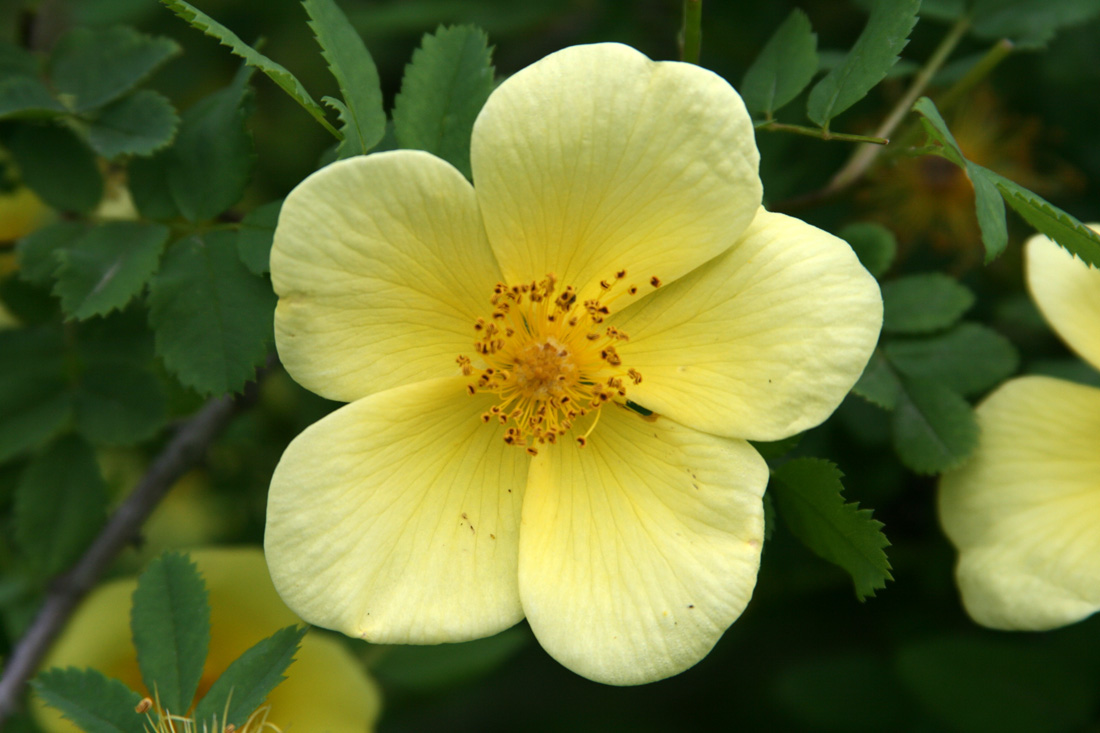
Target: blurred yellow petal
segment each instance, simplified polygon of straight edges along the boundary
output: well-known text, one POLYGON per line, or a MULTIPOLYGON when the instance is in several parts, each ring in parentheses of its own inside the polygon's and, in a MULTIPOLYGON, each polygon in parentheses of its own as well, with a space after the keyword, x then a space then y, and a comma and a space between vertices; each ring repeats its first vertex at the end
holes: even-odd
POLYGON ((20 186, 11 192, 0 194, 0 242, 14 242, 49 222, 54 216, 53 212, 41 201, 35 193, 25 186, 20 186))
POLYGON ((875 345, 882 322, 882 302, 876 281, 862 266, 846 242, 796 219, 761 210, 747 232, 727 252, 680 280, 655 292, 611 322, 631 336, 619 349, 625 364, 641 372, 644 381, 628 389, 630 400, 696 429, 721 435, 757 440, 776 440, 818 425, 834 411, 862 372, 875 345))
POLYGON ((978 623, 998 629, 1044 630, 1075 622, 1100 610, 1100 450, 1096 449, 1100 426, 1100 389, 1046 377, 1026 377, 1006 382, 976 409, 982 432, 977 452, 962 469, 945 474, 940 482, 939 515, 945 531, 960 552, 957 579, 967 611, 978 623))
MULTIPOLYGON (((1031 237, 1026 246, 1027 282, 1033 298, 1048 322, 1067 344, 1094 367, 1100 370, 1100 269, 1092 268, 1043 235, 1031 237)), ((1094 230, 1100 232, 1100 225, 1090 225, 1094 230)))
POLYGON ((597 429, 586 447, 564 446, 534 460, 524 506, 520 551, 520 593, 530 625, 542 646, 557 660, 579 674, 600 682, 623 685, 654 681, 680 672, 699 661, 744 609, 754 588, 763 538, 762 494, 769 476, 765 462, 747 443, 700 433, 663 418, 644 418, 624 407, 606 406, 597 429))
POLYGON ((500 274, 485 237, 472 187, 457 170, 434 156, 418 151, 396 151, 341 161, 312 174, 288 195, 281 212, 271 256, 272 284, 280 298, 275 315, 276 342, 281 360, 296 381, 314 392, 334 400, 349 401, 402 384, 456 374, 455 355, 470 348, 474 320, 483 314, 500 274))
POLYGON ((704 68, 676 62, 653 62, 638 52, 618 43, 565 48, 513 75, 492 94, 475 123, 471 150, 473 175, 488 234, 508 282, 530 281, 551 273, 579 290, 583 299, 594 292, 595 283, 625 268, 640 284, 655 276, 668 283, 728 248, 752 219, 762 197, 753 127, 740 97, 727 82, 704 68))
MULTIPOLYGON (((378 687, 348 650, 322 632, 312 631, 304 638, 296 660, 287 671, 287 679, 267 698, 271 708, 269 720, 284 730, 314 730, 332 733, 360 733, 372 729, 382 706, 378 687)), ((204 694, 228 665, 254 644, 283 627, 301 622, 280 600, 270 580, 262 552, 254 547, 195 550, 189 553, 205 579, 211 608, 210 650, 198 693, 204 694)), ((94 590, 77 610, 42 666, 91 667, 122 681, 131 688, 146 695, 130 634, 130 607, 137 579, 129 578, 109 582, 94 590)), ((80 730, 35 699, 34 714, 47 733, 73 733, 80 730)))
POLYGON ((516 576, 519 518, 529 458, 523 450, 504 444, 500 424, 485 425, 480 417, 492 402, 483 396, 468 396, 463 378, 444 378, 387 390, 347 405, 305 430, 287 449, 273 476, 268 505, 266 552, 276 586, 284 600, 308 622, 380 643, 433 643, 474 639, 501 631, 522 619, 516 576))

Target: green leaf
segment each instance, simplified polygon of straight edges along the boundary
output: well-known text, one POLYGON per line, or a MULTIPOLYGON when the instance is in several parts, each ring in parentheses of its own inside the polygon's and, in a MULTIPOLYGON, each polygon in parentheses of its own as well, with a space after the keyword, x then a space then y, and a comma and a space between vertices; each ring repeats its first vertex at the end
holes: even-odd
POLYGON ((970 290, 953 279, 941 273, 926 273, 903 277, 883 284, 881 289, 884 309, 883 332, 888 333, 924 333, 944 329, 955 323, 974 303, 974 295, 970 290))
POLYGON ((202 676, 210 639, 210 612, 205 585, 196 567, 186 554, 168 552, 153 560, 139 579, 134 593, 131 614, 131 629, 143 680, 147 689, 158 694, 161 707, 172 713, 185 714, 190 707, 202 676))
POLYGON ((179 120, 174 108, 165 96, 150 90, 139 90, 104 107, 93 121, 89 123, 86 132, 89 143, 104 158, 114 158, 124 155, 147 156, 170 143, 175 136, 179 120))
POLYGON ((38 194, 47 203, 58 210, 88 213, 98 205, 103 193, 103 181, 93 153, 70 129, 54 125, 38 125, 22 124, 7 142, 8 149, 20 169, 24 183, 38 194))
POLYGON ((279 200, 259 206, 243 218, 237 237, 237 245, 239 256, 249 271, 258 276, 264 276, 269 270, 269 262, 274 233, 283 201, 279 200))
POLYGON ((945 333, 927 338, 888 341, 884 346, 885 354, 898 371, 909 377, 929 379, 938 382, 963 395, 978 394, 994 386, 1015 372, 1019 363, 1019 355, 1010 341, 996 332, 980 324, 963 322, 945 333))
POLYGON ((60 429, 71 415, 71 405, 65 377, 64 344, 60 332, 50 328, 37 328, 0 331, 0 398, 0 461, 43 442, 60 429))
POLYGON ((1007 203, 1032 226, 1041 233, 1049 237, 1069 252, 1095 268, 1100 268, 1100 235, 1069 214, 1051 204, 1032 192, 997 174, 989 172, 990 176, 1007 203))
POLYGON ((965 636, 955 633, 903 644, 896 652, 895 667, 898 678, 931 716, 930 730, 948 730, 963 733, 1029 733, 1033 731, 1052 733, 1088 730, 1095 721, 1097 678, 1095 663, 1083 669, 1052 645, 1048 635, 965 636))
POLYGON ((869 360, 861 377, 853 387, 853 392, 866 400, 887 410, 894 409, 901 386, 899 378, 891 364, 885 357, 881 347, 875 350, 869 360))
POLYGON ((0 77, 0 119, 9 118, 22 118, 49 117, 64 112, 65 108, 53 96, 47 87, 36 77, 13 75, 0 77))
POLYGON ((303 5, 310 18, 309 24, 322 50, 322 54, 338 83, 343 99, 343 106, 339 109, 343 123, 341 131, 344 137, 341 157, 369 152, 380 140, 385 130, 386 122, 379 77, 373 60, 362 40, 334 0, 303 0, 303 5))
POLYGON ((249 71, 243 66, 229 86, 205 98, 184 113, 176 140, 171 149, 166 175, 169 189, 175 204, 184 217, 194 222, 210 219, 225 211, 241 198, 250 179, 254 158, 252 138, 246 126, 249 71))
POLYGON ((80 670, 71 667, 66 669, 54 668, 42 672, 31 683, 37 693, 47 704, 60 710, 67 719, 73 721, 84 733, 145 733, 145 717, 135 712, 135 708, 141 699, 141 695, 131 690, 118 680, 108 678, 98 671, 91 669, 80 670))
POLYGON ((20 240, 16 248, 16 253, 20 277, 25 281, 40 285, 51 285, 54 281, 59 264, 56 253, 73 246, 89 229, 83 222, 59 221, 35 231, 20 240))
POLYGON ((771 118, 773 113, 794 99, 810 82, 818 69, 818 59, 816 49, 817 40, 807 16, 801 9, 795 9, 778 28, 746 72, 740 90, 742 97, 749 112, 771 118))
POLYGON ((230 724, 240 726, 255 709, 259 707, 274 688, 285 679, 284 672, 294 660, 295 655, 308 627, 290 626, 257 643, 231 664, 214 683, 195 709, 195 718, 200 724, 217 719, 217 725, 230 724), (228 715, 221 719, 228 702, 228 715))
POLYGON ((144 218, 156 220, 171 220, 182 216, 172 194, 169 184, 169 173, 172 163, 174 151, 170 148, 161 151, 148 158, 138 158, 131 160, 128 167, 129 187, 135 206, 144 218))
POLYGON ((839 236, 848 242, 865 268, 876 277, 881 276, 892 264, 897 252, 897 240, 892 231, 878 223, 870 222, 857 222, 846 226, 839 232, 839 236))
POLYGON ((83 435, 97 444, 118 445, 132 444, 153 436, 163 425, 167 416, 167 400, 162 381, 147 369, 124 362, 93 362, 86 365, 81 375, 73 399, 76 429, 83 435))
POLYGON ((946 158, 965 170, 974 188, 976 212, 988 263, 998 256, 1007 246, 1007 228, 1005 218, 1004 203, 995 185, 994 174, 987 169, 966 159, 935 105, 928 97, 922 97, 914 105, 913 109, 923 116, 922 122, 929 136, 940 145, 946 158))
POLYGON ((114 27, 102 29, 76 28, 65 35, 55 46, 50 59, 51 79, 58 92, 71 100, 69 104, 74 110, 81 111, 101 106, 120 97, 132 89, 165 62, 180 52, 180 46, 169 38, 148 36, 128 27, 114 27))
POLYGON ((494 71, 487 37, 484 32, 473 26, 440 27, 434 34, 425 34, 420 48, 415 51, 411 62, 406 66, 401 88, 394 105, 393 116, 396 138, 402 148, 426 150, 448 161, 470 179, 471 173, 469 158, 471 135, 474 121, 494 87, 494 71))
POLYGON ((903 378, 892 422, 894 447, 902 462, 913 471, 923 474, 938 474, 962 464, 977 445, 979 429, 970 405, 957 393, 941 383, 924 379, 903 378))
POLYGON ((135 221, 111 221, 90 229, 86 234, 70 246, 55 251, 55 256, 60 264, 56 273, 57 281, 54 292, 61 300, 63 311, 79 321, 124 307, 144 286, 156 269, 169 234, 168 228, 162 225, 135 221))
POLYGON ((172 246, 151 286, 150 321, 155 331, 157 352, 183 383, 204 394, 221 394, 239 389, 254 375, 256 367, 264 360, 271 335, 275 296, 266 282, 248 271, 237 254, 235 234, 226 230, 188 237, 172 246))
POLYGON ((773 485, 776 507, 791 532, 814 553, 845 570, 852 578, 857 596, 861 601, 885 586, 886 580, 892 580, 889 562, 883 549, 890 545, 882 531, 882 523, 873 519, 871 510, 860 509, 857 502, 845 503, 843 496, 842 473, 829 461, 813 458, 797 458, 782 465, 773 472, 773 485))
POLYGON ((67 436, 56 441, 43 453, 33 459, 23 474, 16 490, 15 505, 15 531, 18 545, 40 577, 50 577, 68 568, 92 541, 105 521, 108 499, 106 486, 100 474, 94 451, 88 443, 74 436, 67 436))
POLYGON ((227 28, 183 0, 161 0, 161 2, 179 17, 193 27, 214 38, 236 55, 244 60, 246 64, 263 72, 324 127, 338 138, 342 137, 326 120, 323 108, 315 101, 296 77, 284 67, 247 45, 235 34, 227 28))
POLYGON ((830 120, 846 110, 861 99, 882 80, 898 60, 898 55, 908 42, 908 35, 916 23, 921 0, 879 0, 873 8, 866 26, 843 62, 828 73, 810 92, 807 107, 808 118, 822 127, 827 127, 830 120))
POLYGON ((0 41, 0 72, 6 76, 12 75, 37 76, 38 72, 38 62, 32 53, 21 47, 6 41, 0 41))

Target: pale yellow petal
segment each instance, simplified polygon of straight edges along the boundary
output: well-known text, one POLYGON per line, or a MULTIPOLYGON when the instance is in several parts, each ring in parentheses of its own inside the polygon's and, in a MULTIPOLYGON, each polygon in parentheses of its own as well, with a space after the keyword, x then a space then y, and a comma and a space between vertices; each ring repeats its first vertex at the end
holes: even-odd
POLYGON ((940 482, 939 509, 941 524, 960 552, 956 577, 968 612, 979 624, 1002 629, 1044 630, 1072 623, 1100 610, 1100 450, 1096 449, 1100 426, 1100 389, 1045 377, 1026 377, 1006 382, 976 409, 982 432, 977 451, 962 469, 945 474, 940 482))
MULTIPOLYGON (((1026 246, 1027 280, 1032 296, 1048 322, 1068 345, 1095 368, 1100 369, 1100 270, 1089 266, 1043 235, 1031 237, 1026 246)), ((1100 225, 1089 225, 1099 233, 1100 225)))
POLYGON ((668 283, 729 247, 751 220, 761 200, 757 150, 751 121, 738 94, 721 77, 697 66, 675 62, 653 62, 635 50, 615 43, 571 47, 550 55, 506 80, 492 95, 475 123, 471 150, 474 181, 489 237, 508 280, 525 282, 552 272, 564 283, 584 289, 624 268, 641 283, 655 276, 668 283))
POLYGON ((381 693, 376 682, 366 674, 363 666, 340 641, 315 628, 307 634, 289 671, 290 677, 270 694, 267 701, 271 707, 269 721, 288 733, 292 731, 315 731, 319 733, 365 733, 373 728, 382 708, 381 693))
POLYGON ((584 449, 570 443, 540 453, 533 462, 524 506, 520 550, 520 592, 530 625, 542 646, 563 665, 595 681, 620 685, 645 683, 674 675, 700 661, 747 605, 756 581, 763 536, 762 494, 769 476, 765 462, 747 443, 701 433, 663 418, 644 418, 622 406, 608 405, 584 449))
POLYGON ((516 580, 519 517, 529 458, 523 450, 503 444, 503 427, 480 420, 492 397, 467 395, 465 379, 458 377, 422 382, 381 392, 341 408, 303 432, 289 446, 275 472, 270 489, 265 542, 269 566, 280 596, 307 622, 379 643, 432 643, 467 640, 499 632, 522 619, 516 580))
POLYGON ((817 425, 833 412, 861 374, 875 345, 882 322, 882 301, 876 281, 862 266, 847 243, 797 219, 761 210, 749 229, 731 249, 679 281, 663 287, 612 321, 631 337, 619 347, 624 367, 636 368, 644 377, 641 384, 629 387, 629 399, 687 425, 716 434, 756 440, 777 440, 817 425))
POLYGON ((474 321, 488 312, 492 287, 501 277, 484 235, 472 187, 455 168, 429 154, 417 151, 398 151, 342 160, 313 174, 290 193, 282 209, 271 256, 272 283, 280 298, 275 315, 276 342, 281 360, 296 381, 320 395, 344 402, 409 382, 456 374, 455 356, 472 350, 474 321))

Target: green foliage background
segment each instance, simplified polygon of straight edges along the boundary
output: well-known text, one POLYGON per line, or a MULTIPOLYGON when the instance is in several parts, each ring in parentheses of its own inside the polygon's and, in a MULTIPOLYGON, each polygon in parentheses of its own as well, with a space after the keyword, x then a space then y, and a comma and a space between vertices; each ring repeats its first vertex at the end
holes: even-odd
MULTIPOLYGON (((977 435, 968 406, 1013 373, 1043 372, 1100 384, 1053 336, 1023 292, 1019 245, 1033 230, 1012 214, 1003 233, 990 230, 1004 183, 955 159, 987 184, 981 233, 1004 249, 988 266, 977 236, 945 250, 926 232, 901 232, 901 245, 873 219, 892 212, 874 196, 892 180, 888 168, 832 198, 797 207, 797 216, 849 240, 884 286, 885 332, 867 373, 831 420, 797 440, 764 452, 778 472, 758 586, 747 612, 698 666, 673 679, 640 688, 609 688, 585 681, 550 660, 523 624, 494 638, 459 646, 378 648, 347 642, 370 664, 386 695, 380 730, 661 731, 687 729, 846 731, 1100 731, 1100 617, 1044 634, 1004 634, 978 628, 962 611, 951 573, 955 555, 937 526, 934 507, 935 474, 964 460, 977 435), (804 513, 833 517, 831 540, 804 513)), ((149 71, 132 97, 106 87, 74 103, 94 148, 104 159, 148 151, 128 169, 136 205, 146 220, 91 226, 71 222, 24 242, 23 275, 0 283, 0 297, 29 326, 25 335, 0 334, 0 509, 5 520, 0 550, 0 654, 6 655, 29 621, 51 577, 71 564, 136 473, 106 470, 88 485, 97 449, 142 467, 165 444, 165 425, 194 411, 206 396, 241 390, 271 346, 265 248, 281 197, 323 161, 374 147, 372 100, 353 100, 346 90, 374 72, 349 59, 328 58, 344 75, 331 76, 298 1, 207 0, 198 7, 293 73, 331 123, 356 134, 337 150, 332 136, 278 86, 152 0, 34 2, 40 18, 28 36, 19 2, 0 5, 0 38, 47 50, 70 24, 98 30, 124 23, 165 41, 134 47, 123 68, 149 71), (56 486, 67 510, 54 516, 27 498, 45 485, 56 486), (165 221, 211 221, 228 209, 222 224, 177 240, 165 221), (121 133, 114 120, 135 118, 122 101, 141 111, 149 138, 121 133), (211 333, 197 304, 235 314, 211 333), (86 274, 118 266, 107 287, 91 287, 86 274), (217 157, 220 175, 211 186, 200 154, 217 157), (154 337, 135 304, 144 296, 154 337), (39 447, 63 426, 72 426, 59 442, 39 447), (46 535, 59 521, 72 531, 46 535)), ((392 123, 380 145, 429 148, 463 168, 469 138, 427 134, 417 121, 444 114, 431 75, 404 74, 410 60, 449 53, 445 32, 414 53, 439 24, 474 24, 486 31, 498 80, 568 44, 620 40, 656 59, 676 59, 681 6, 671 0, 389 0, 346 0, 340 4, 370 51, 392 123)), ((1005 121, 1038 120, 1032 168, 1069 181, 1047 198, 1082 221, 1100 221, 1100 4, 1083 0, 1006 0, 963 38, 950 61, 972 61, 1006 33, 1020 46, 988 78, 1005 121), (1057 11, 1067 22, 1048 33, 1040 19, 1057 11)), ((272 470, 288 440, 333 407, 274 370, 260 383, 256 403, 232 422, 198 470, 218 501, 221 526, 208 540, 258 543, 262 538, 264 499, 272 470)), ((801 57, 810 58, 809 27, 817 34, 816 54, 839 69, 867 21, 866 2, 729 3, 705 2, 701 63, 739 86, 780 25, 801 57)), ((751 109, 783 121, 806 126, 851 103, 830 125, 832 131, 867 134, 901 96, 913 70, 931 55, 965 1, 926 0, 911 36, 899 64, 866 98, 828 102, 809 79, 784 80, 783 94, 749 93, 751 109)), ((766 200, 781 209, 825 184, 852 153, 851 144, 763 130, 758 133, 766 200)), ((56 151, 42 165, 67 165, 75 177, 54 206, 87 213, 101 196, 94 161, 69 132, 23 132, 0 122, 0 143, 14 152, 56 151)), ((936 110, 922 104, 900 129, 915 146, 927 135, 949 147, 936 110)), ((147 563, 151 552, 129 549, 114 570, 132 574, 147 563)), ((483 43, 457 49, 454 63, 489 64, 483 43)), ((941 92, 963 73, 949 62, 929 89, 941 92)), ((492 86, 483 80, 461 91, 462 98, 484 100, 492 86)), ((75 39, 70 74, 79 74, 84 47, 75 39)), ((24 717, 12 729, 34 730, 24 717)))

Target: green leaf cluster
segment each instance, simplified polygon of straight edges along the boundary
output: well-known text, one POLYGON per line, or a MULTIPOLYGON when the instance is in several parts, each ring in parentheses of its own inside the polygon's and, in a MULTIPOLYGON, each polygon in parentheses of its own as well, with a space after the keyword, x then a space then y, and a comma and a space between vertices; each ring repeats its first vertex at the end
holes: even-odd
POLYGON ((988 263, 1002 253, 1007 244, 1007 227, 1005 217, 1005 202, 1033 227, 1091 266, 1100 268, 1100 236, 1069 214, 1054 206, 1034 193, 986 168, 966 159, 935 105, 929 98, 923 97, 914 104, 914 110, 922 116, 922 122, 934 147, 933 152, 944 157, 964 170, 974 187, 976 198, 976 212, 988 263))
POLYGON ((885 586, 886 581, 891 580, 890 565, 884 550, 890 544, 882 531, 883 523, 873 519, 871 510, 859 508, 858 503, 846 503, 842 495, 841 472, 829 461, 813 458, 795 458, 773 470, 768 493, 774 496, 775 506, 785 525, 812 552, 843 569, 851 576, 857 596, 861 601, 885 586))
POLYGON ((170 715, 186 715, 194 704, 194 730, 221 730, 224 725, 241 726, 282 680, 308 628, 288 626, 254 645, 224 670, 198 701, 193 700, 200 688, 210 640, 210 612, 205 585, 196 567, 185 554, 166 553, 152 561, 139 579, 131 610, 131 627, 138 663, 147 694, 158 703, 148 717, 134 710, 143 695, 93 669, 52 669, 42 672, 32 683, 39 695, 82 729, 95 732, 138 733, 146 730, 146 721, 170 715))
POLYGON ((905 276, 882 284, 884 311, 883 336, 853 392, 891 413, 891 432, 896 452, 906 466, 919 473, 937 474, 961 464, 976 446, 979 430, 967 397, 980 395, 1014 373, 1020 360, 1012 343, 995 331, 979 323, 960 320, 974 302, 973 292, 940 272, 905 276))
MULTIPOLYGON (((847 110, 867 95, 899 61, 899 54, 907 44, 909 34, 916 23, 921 0, 882 0, 873 4, 866 26, 850 50, 809 90, 805 114, 820 128, 823 137, 828 137, 831 120, 847 110)), ((795 99, 807 88, 823 65, 817 49, 817 39, 804 12, 796 8, 783 22, 768 41, 743 78, 741 92, 749 113, 763 119, 761 127, 774 120, 775 113, 795 99)))

